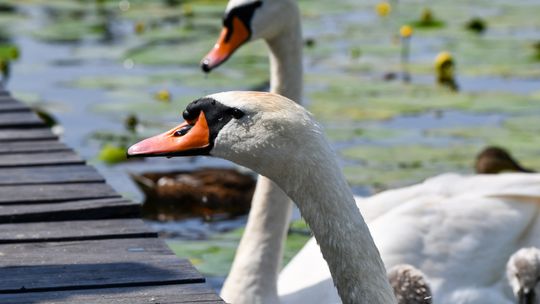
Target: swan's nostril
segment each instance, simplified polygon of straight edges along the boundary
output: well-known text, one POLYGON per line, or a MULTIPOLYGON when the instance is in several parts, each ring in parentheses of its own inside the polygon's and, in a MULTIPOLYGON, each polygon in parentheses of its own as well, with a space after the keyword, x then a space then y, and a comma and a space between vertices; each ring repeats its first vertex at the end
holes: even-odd
POLYGON ((208 73, 211 71, 210 64, 210 60, 207 58, 206 58, 202 61, 201 66, 201 70, 202 68, 203 72, 208 73))
POLYGON ((183 127, 178 130, 174 133, 174 136, 183 136, 187 134, 192 127, 191 125, 187 125, 183 127))

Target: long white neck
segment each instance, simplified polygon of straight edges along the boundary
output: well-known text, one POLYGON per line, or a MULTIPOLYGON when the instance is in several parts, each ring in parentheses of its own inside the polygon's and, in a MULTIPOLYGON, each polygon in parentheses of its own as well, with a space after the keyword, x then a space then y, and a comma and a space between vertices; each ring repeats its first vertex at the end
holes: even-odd
POLYGON ((296 203, 320 246, 323 255, 329 266, 334 282, 341 298, 344 303, 395 303, 395 299, 387 278, 385 268, 368 228, 355 203, 353 195, 326 140, 322 139, 316 143, 305 143, 296 154, 294 158, 286 168, 272 169, 264 169, 266 174, 278 183, 282 188, 296 203))
POLYGON ((302 56, 302 44, 300 16, 289 20, 290 24, 285 31, 273 38, 266 41, 270 51, 270 70, 271 74, 270 85, 270 92, 282 95, 301 104, 302 98, 303 71, 302 56))
MULTIPOLYGON (((275 183, 263 176, 259 176, 246 227, 238 248, 231 270, 224 284, 221 294, 224 300, 235 304, 248 303, 279 303, 277 291, 277 281, 283 254, 283 246, 287 233, 292 207, 292 203, 288 197, 275 183)), ((297 20, 289 21, 294 23, 291 30, 267 41, 270 52, 271 86, 270 91, 297 101, 302 101, 302 44, 299 14, 297 20)))

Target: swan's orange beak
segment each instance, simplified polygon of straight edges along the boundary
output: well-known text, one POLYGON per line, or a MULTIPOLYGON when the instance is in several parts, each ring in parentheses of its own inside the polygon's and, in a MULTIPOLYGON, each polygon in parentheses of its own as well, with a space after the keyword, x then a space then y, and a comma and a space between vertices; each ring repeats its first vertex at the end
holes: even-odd
POLYGON ((196 121, 187 121, 168 131, 139 142, 130 147, 127 153, 128 157, 139 156, 177 156, 204 155, 208 154, 210 132, 204 112, 202 110, 196 121))
POLYGON ((227 60, 234 52, 237 49, 250 38, 250 31, 242 21, 237 17, 233 17, 231 27, 224 27, 216 43, 213 48, 204 58, 201 62, 201 67, 204 72, 209 72, 227 60))

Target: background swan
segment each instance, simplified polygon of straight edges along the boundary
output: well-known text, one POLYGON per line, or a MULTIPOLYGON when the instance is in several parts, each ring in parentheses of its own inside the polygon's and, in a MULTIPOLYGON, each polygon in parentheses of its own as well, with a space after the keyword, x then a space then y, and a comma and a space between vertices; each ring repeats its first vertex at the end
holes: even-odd
MULTIPOLYGON (((429 277, 434 303, 514 303, 512 292, 507 283, 505 272, 506 262, 512 253, 525 246, 537 246, 540 242, 540 222, 537 215, 540 210, 540 174, 531 174, 511 173, 507 174, 466 176, 455 174, 446 174, 429 179, 418 185, 384 192, 364 200, 358 205, 367 222, 387 268, 403 263, 408 263, 417 267, 429 277)), ((339 301, 327 271, 314 241, 310 240, 307 244, 282 271, 278 285, 284 302, 293 303, 307 298, 311 299, 324 298, 329 304, 339 301), (303 275, 310 280, 296 281, 301 268, 308 272, 303 275)))
POLYGON ((354 201, 352 193, 341 171, 334 154, 320 127, 303 108, 286 98, 269 93, 251 92, 228 92, 212 95, 192 102, 183 113, 186 122, 171 130, 133 145, 127 152, 132 156, 160 156, 211 155, 230 160, 254 170, 274 180, 296 203, 318 242, 329 268, 341 299, 346 303, 394 303, 395 299, 386 275, 386 271, 366 225, 354 201))
POLYGON ((535 304, 540 303, 540 251, 537 247, 521 248, 510 257, 507 266, 507 278, 518 303, 521 304, 535 304))
MULTIPOLYGON (((270 91, 300 102, 302 98, 302 44, 300 15, 296 2, 289 0, 270 0, 260 1, 230 0, 224 15, 223 30, 214 47, 201 62, 201 67, 205 72, 209 72, 227 60, 240 46, 249 41, 264 39, 269 48, 270 68, 270 91)), ((265 303, 279 303, 276 283, 281 264, 284 240, 288 229, 292 205, 289 198, 271 181, 263 176, 259 176, 246 227, 235 256, 231 269, 220 294, 226 301, 238 304, 265 303)))

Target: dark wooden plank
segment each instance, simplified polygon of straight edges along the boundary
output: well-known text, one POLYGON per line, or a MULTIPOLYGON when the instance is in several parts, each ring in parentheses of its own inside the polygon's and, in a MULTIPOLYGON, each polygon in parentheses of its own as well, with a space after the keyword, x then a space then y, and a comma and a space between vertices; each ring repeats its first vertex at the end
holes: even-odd
POLYGON ((162 240, 155 238, 135 238, 133 239, 94 240, 83 241, 17 244, 0 245, 0 251, 3 255, 0 261, 0 278, 9 278, 0 281, 0 293, 13 293, 18 292, 68 290, 87 288, 106 288, 205 282, 204 278, 198 272, 188 261, 178 259, 165 244, 162 240))
POLYGON ((26 141, 5 142, 0 145, 0 154, 16 153, 27 152, 47 152, 64 151, 71 150, 69 147, 62 143, 57 140, 30 140, 26 141))
POLYGON ((0 155, 0 168, 13 167, 27 166, 50 165, 79 164, 83 164, 85 163, 83 159, 75 153, 71 151, 58 151, 60 152, 31 153, 4 154, 0 155))
POLYGON ((204 304, 212 304, 224 303, 213 290, 203 283, 196 283, 194 284, 168 285, 160 286, 150 286, 119 288, 93 289, 66 291, 42 292, 38 292, 14 294, 0 294, 0 303, 7 304, 30 304, 34 303, 49 304, 63 304, 67 303, 74 304, 108 304, 112 303, 119 304, 185 304, 193 303, 204 304))
POLYGON ((31 111, 30 107, 27 105, 9 96, 4 96, 0 95, 0 112, 4 112, 25 111, 31 111))
POLYGON ((35 113, 31 112, 0 112, 0 128, 11 127, 25 127, 44 126, 43 122, 35 113))
POLYGON ((66 165, 62 166, 46 166, 4 168, 0 170, 0 185, 48 184, 70 183, 91 182, 104 182, 103 177, 92 167, 84 165, 66 165))
POLYGON ((0 225, 0 244, 19 243, 46 242, 59 242, 87 240, 115 239, 120 238, 134 238, 157 237, 157 233, 153 231, 139 219, 110 219, 108 220, 66 221, 56 222, 46 222, 15 224, 6 224, 0 225))
POLYGON ((0 128, 0 142, 21 141, 34 140, 38 140, 57 139, 57 137, 53 134, 49 128, 27 128, 23 129, 15 128, 0 128))
POLYGON ((59 203, 39 204, 5 205, 0 204, 0 223, 20 223, 50 221, 85 220, 116 218, 131 218, 140 216, 140 204, 122 199, 99 199, 95 200, 85 200, 71 201, 59 203))
POLYGON ((42 185, 26 185, 4 186, 0 186, 0 204, 42 203, 89 199, 105 198, 120 197, 109 185, 102 183, 76 183, 78 184, 42 185))

